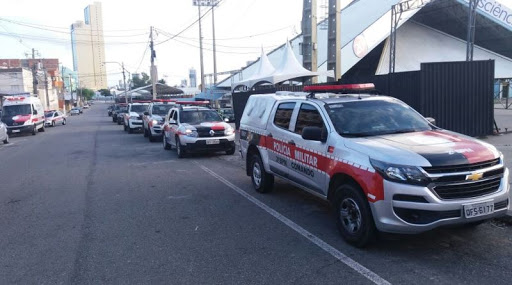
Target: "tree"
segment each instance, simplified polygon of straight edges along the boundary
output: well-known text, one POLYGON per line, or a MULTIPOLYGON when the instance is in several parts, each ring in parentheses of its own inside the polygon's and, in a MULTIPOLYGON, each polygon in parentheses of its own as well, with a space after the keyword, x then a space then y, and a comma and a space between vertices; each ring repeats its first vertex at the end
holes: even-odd
POLYGON ((95 93, 93 90, 85 88, 80 88, 82 89, 77 89, 77 91, 76 91, 78 95, 83 97, 86 100, 90 100, 94 97, 95 93))
POLYGON ((101 95, 106 97, 108 96, 112 96, 110 90, 108 89, 101 89, 98 91, 102 94, 101 95))
POLYGON ((137 88, 149 85, 151 84, 151 81, 149 75, 143 72, 142 72, 140 77, 135 77, 135 76, 132 78, 133 86, 134 89, 137 88))
POLYGON ((164 79, 160 79, 159 81, 158 79, 158 83, 165 84, 166 84, 166 81, 164 79))

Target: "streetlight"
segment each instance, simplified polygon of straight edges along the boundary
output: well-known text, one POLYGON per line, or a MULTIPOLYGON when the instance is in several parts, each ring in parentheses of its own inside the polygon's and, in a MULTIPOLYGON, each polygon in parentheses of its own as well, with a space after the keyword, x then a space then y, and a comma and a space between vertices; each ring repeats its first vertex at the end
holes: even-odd
POLYGON ((128 105, 127 90, 126 80, 125 73, 124 62, 122 63, 117 62, 113 61, 108 61, 110 62, 103 62, 103 64, 110 63, 115 63, 121 66, 123 74, 124 87, 124 91, 125 103, 127 103, 128 105))

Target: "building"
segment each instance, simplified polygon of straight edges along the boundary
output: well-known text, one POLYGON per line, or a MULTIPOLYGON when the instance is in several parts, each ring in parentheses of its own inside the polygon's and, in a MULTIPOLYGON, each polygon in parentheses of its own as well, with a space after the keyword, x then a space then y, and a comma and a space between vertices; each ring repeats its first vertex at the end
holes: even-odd
POLYGON ((45 70, 38 70, 36 74, 36 94, 34 94, 33 74, 31 69, 19 67, 17 68, 0 68, 0 94, 7 95, 12 95, 21 94, 28 95, 32 94, 39 98, 41 101, 45 110, 59 109, 59 86, 61 81, 57 79, 54 72, 48 72, 44 75, 45 70))
POLYGON ((190 87, 197 87, 197 79, 196 70, 193 68, 192 67, 189 71, 189 75, 190 87))
POLYGON ((105 61, 105 54, 103 30, 102 11, 101 2, 95 2, 84 9, 84 21, 78 21, 71 25, 71 38, 74 69, 77 73, 80 87, 96 90, 107 88, 107 80, 105 66, 103 62, 105 61))
MULTIPOLYGON (((420 70, 421 63, 428 62, 466 61, 466 43, 468 16, 468 0, 446 0, 440 1, 424 0, 415 1, 417 5, 401 13, 396 32, 396 48, 394 54, 395 72, 404 72, 420 70)), ((404 1, 398 0, 360 0, 356 1, 347 1, 341 12, 341 73, 344 78, 354 78, 388 74, 390 70, 390 39, 392 6, 404 1)), ((498 1, 483 0, 478 3, 475 29, 474 60, 495 60, 495 76, 496 80, 512 79, 512 10, 498 1)), ((326 71, 328 63, 328 30, 319 22, 317 33, 318 71, 326 71)), ((258 72, 256 61, 222 81, 216 87, 226 89, 236 87, 238 83, 248 79, 258 72)), ((268 52, 268 59, 274 67, 279 65, 286 50, 286 44, 268 52)), ((299 35, 289 42, 298 61, 303 61, 301 46, 303 42, 303 36, 299 35)), ((318 82, 326 82, 328 77, 321 77, 318 82)))

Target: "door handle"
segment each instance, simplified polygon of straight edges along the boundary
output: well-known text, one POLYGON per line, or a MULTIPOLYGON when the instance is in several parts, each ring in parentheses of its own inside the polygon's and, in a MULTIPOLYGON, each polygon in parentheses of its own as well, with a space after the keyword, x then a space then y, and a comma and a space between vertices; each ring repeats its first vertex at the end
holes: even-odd
POLYGON ((296 145, 294 141, 293 140, 289 140, 291 141, 288 141, 288 144, 295 146, 296 145))

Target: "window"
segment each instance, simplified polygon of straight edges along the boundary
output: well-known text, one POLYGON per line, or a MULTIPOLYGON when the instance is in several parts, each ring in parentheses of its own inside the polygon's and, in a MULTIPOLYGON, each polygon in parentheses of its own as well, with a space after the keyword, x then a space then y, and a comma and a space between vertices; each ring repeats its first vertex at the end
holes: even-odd
POLYGON ((279 127, 281 128, 288 129, 290 124, 292 114, 296 104, 293 102, 291 103, 282 103, 278 106, 274 119, 274 124, 279 127))
POLYGON ((318 127, 323 129, 324 127, 323 119, 317 109, 313 106, 309 104, 302 104, 298 115, 296 124, 295 129, 295 133, 301 135, 304 127, 318 127))
POLYGON ((170 114, 169 112, 168 120, 172 120, 173 118, 173 116, 175 112, 174 110, 171 110, 170 114))
POLYGON ((174 121, 177 121, 177 111, 173 111, 172 118, 174 121))

